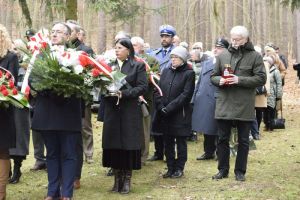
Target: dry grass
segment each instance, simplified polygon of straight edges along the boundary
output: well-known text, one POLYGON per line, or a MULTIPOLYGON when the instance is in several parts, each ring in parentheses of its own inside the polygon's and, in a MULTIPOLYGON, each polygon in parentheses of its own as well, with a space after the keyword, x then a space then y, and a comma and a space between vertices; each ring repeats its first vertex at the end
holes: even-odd
MULTIPOLYGON (((105 175, 107 170, 101 166, 101 123, 95 122, 94 130, 95 138, 95 163, 90 165, 85 164, 83 169, 82 182, 82 188, 74 192, 74 196, 76 200, 95 200, 108 199, 113 200, 117 199, 128 200, 157 199, 189 200, 201 199, 205 200, 216 199, 274 200, 286 200, 300 199, 300 137, 299 124, 300 116, 299 112, 300 96, 300 88, 294 84, 295 72, 289 71, 284 97, 285 103, 286 130, 277 130, 273 132, 261 132, 261 140, 256 142, 257 150, 250 151, 248 163, 248 170, 246 176, 246 182, 242 183, 235 181, 233 171, 235 158, 231 158, 231 168, 228 180, 212 181, 211 176, 217 172, 217 161, 196 161, 196 157, 203 152, 202 135, 197 143, 188 143, 188 161, 186 165, 185 174, 183 178, 175 180, 171 179, 164 179, 160 176, 165 170, 166 164, 163 162, 154 162, 148 163, 142 170, 134 172, 132 183, 132 192, 128 195, 112 194, 109 190, 112 185, 112 178, 105 175)), ((30 172, 29 169, 34 163, 32 148, 30 154, 22 167, 23 175, 19 184, 8 186, 8 200, 42 200, 46 192, 47 181, 46 172, 30 172)), ((151 143, 151 152, 153 152, 153 143, 151 143)))

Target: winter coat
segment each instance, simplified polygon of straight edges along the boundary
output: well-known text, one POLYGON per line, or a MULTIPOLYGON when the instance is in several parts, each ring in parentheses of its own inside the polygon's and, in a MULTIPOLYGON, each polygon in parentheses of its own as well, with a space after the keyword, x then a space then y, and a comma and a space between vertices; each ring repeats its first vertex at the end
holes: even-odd
MULTIPOLYGON (((126 75, 126 80, 130 87, 124 86, 121 88, 122 96, 119 100, 119 104, 117 106, 118 97, 104 97, 103 100, 105 106, 104 113, 104 120, 102 136, 102 145, 103 149, 133 150, 137 150, 141 149, 141 145, 140 141, 143 134, 142 113, 141 108, 138 101, 138 97, 144 94, 147 90, 147 86, 148 82, 146 76, 145 66, 144 63, 135 61, 136 60, 125 60, 121 68, 121 72, 126 75)), ((116 61, 115 65, 119 65, 116 61)))
POLYGON ((255 108, 266 108, 267 106, 267 97, 270 93, 270 78, 269 69, 270 67, 268 62, 264 62, 265 69, 266 71, 267 79, 265 85, 264 85, 267 91, 267 93, 266 94, 262 94, 258 95, 258 93, 255 97, 255 108))
MULTIPOLYGON (((16 143, 16 136, 14 118, 14 107, 11 105, 7 108, 0 107, 0 149, 6 150, 12 147, 15 147, 16 143)), ((14 76, 15 80, 17 80, 18 71, 19 67, 18 59, 17 55, 11 52, 8 52, 6 56, 2 58, 0 58, 0 66, 10 71, 13 76, 14 76)))
POLYGON ((189 65, 185 64, 175 69, 171 67, 167 68, 162 74, 160 78, 159 85, 164 96, 160 96, 156 91, 154 98, 155 106, 156 110, 154 114, 154 118, 152 126, 152 131, 162 133, 167 135, 180 136, 189 136, 191 133, 191 124, 192 108, 190 104, 191 98, 192 98, 195 85, 195 73, 189 65), (162 115, 161 109, 165 107, 167 114, 162 115))
POLYGON ((203 67, 202 66, 202 71, 199 77, 195 90, 192 103, 193 103, 192 126, 192 131, 202 132, 208 135, 217 135, 217 123, 215 118, 214 118, 216 102, 215 95, 217 87, 212 84, 210 80, 210 76, 214 68, 214 59, 210 59, 202 63, 203 67))
MULTIPOLYGON (((29 154, 29 150, 30 130, 30 112, 28 108, 18 109, 20 108, 14 108, 14 116, 16 131, 16 148, 12 148, 8 150, 10 155, 25 156, 29 154)), ((24 68, 19 68, 17 80, 17 86, 20 91, 23 81, 26 71, 24 68)))
POLYGON ((152 51, 150 55, 155 57, 158 60, 159 64, 159 69, 162 74, 162 71, 170 66, 171 62, 170 55, 171 51, 175 48, 173 45, 171 45, 168 50, 165 57, 163 57, 163 52, 164 48, 162 48, 162 47, 156 50, 152 51))
POLYGON ((256 87, 264 85, 266 81, 266 74, 265 69, 261 55, 255 51, 253 46, 251 42, 247 42, 244 46, 240 46, 237 50, 230 46, 230 47, 217 57, 215 67, 211 76, 211 82, 219 88, 217 94, 215 116, 216 119, 230 120, 253 121, 255 118, 255 103, 256 87), (224 85, 220 86, 219 83, 226 64, 227 66, 229 64, 235 75, 238 76, 238 83, 234 85, 224 85))
POLYGON ((275 108, 276 104, 276 99, 281 99, 283 94, 282 89, 282 80, 280 75, 280 71, 273 65, 270 69, 270 94, 267 99, 267 105, 273 108, 275 108))

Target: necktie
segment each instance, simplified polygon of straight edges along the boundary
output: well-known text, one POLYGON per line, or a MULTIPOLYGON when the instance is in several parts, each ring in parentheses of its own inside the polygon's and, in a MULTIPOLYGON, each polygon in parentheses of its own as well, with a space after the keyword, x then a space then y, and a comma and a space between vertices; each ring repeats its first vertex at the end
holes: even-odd
POLYGON ((166 56, 167 52, 167 50, 163 50, 163 54, 162 54, 164 58, 166 56))

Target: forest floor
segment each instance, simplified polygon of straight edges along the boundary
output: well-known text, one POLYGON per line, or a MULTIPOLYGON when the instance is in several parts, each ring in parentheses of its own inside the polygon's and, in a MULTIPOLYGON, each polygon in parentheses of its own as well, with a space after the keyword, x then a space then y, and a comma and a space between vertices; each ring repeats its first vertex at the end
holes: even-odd
MULTIPOLYGON (((185 173, 184 177, 180 179, 163 179, 162 176, 166 169, 166 163, 161 161, 149 162, 142 169, 133 173, 132 184, 132 190, 130 194, 126 195, 115 194, 110 192, 113 182, 113 177, 106 176, 107 169, 102 167, 101 162, 101 135, 102 123, 96 121, 96 116, 94 116, 94 145, 95 149, 94 158, 95 163, 91 164, 84 164, 81 182, 81 189, 74 191, 74 200, 115 200, 119 199, 126 200, 159 199, 192 200, 198 199, 205 200, 215 199, 278 200, 286 200, 300 199, 300 105, 300 85, 295 84, 296 76, 296 72, 290 67, 287 74, 283 100, 284 104, 284 116, 286 119, 286 130, 276 130, 272 132, 265 132, 261 130, 261 140, 255 141, 257 149, 250 151, 248 161, 248 167, 245 182, 236 182, 233 171, 235 159, 233 156, 230 162, 231 167, 230 171, 229 178, 217 181, 210 179, 217 171, 217 162, 213 160, 207 161, 197 161, 196 157, 203 153, 203 137, 199 136, 198 142, 188 142, 188 160, 186 164, 185 173)), ((33 172, 29 170, 34 163, 32 143, 31 145, 30 154, 24 162, 22 169, 23 174, 19 184, 13 185, 8 185, 8 196, 7 200, 42 200, 46 194, 47 188, 47 176, 46 171, 33 172)), ((150 155, 153 155, 153 143, 151 143, 150 155)))

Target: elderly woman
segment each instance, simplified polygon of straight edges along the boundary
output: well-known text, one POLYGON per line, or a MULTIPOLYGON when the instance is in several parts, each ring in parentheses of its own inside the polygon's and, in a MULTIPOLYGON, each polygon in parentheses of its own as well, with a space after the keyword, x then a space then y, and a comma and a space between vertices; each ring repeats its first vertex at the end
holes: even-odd
MULTIPOLYGON (((6 108, 0 106, 0 128, 1 132, 0 137, 0 200, 5 199, 6 193, 6 186, 9 176, 10 167, 9 154, 9 148, 15 147, 16 143, 16 136, 14 118, 14 107, 10 106, 6 108)), ((12 47, 12 43, 8 33, 5 27, 0 23, 0 66, 5 69, 11 72, 11 73, 15 79, 15 81, 18 74, 19 65, 18 63, 18 59, 17 55, 11 52, 12 47)))
POLYGON ((103 101, 105 105, 104 114, 103 136, 102 140, 103 156, 103 166, 113 168, 115 179, 114 185, 112 189, 113 192, 119 192, 122 194, 129 194, 132 171, 141 169, 141 138, 143 134, 142 113, 138 99, 142 95, 147 91, 147 82, 145 67, 144 63, 138 62, 134 59, 134 49, 130 39, 123 38, 116 41, 115 48, 117 59, 114 63, 110 63, 115 70, 119 70, 126 75, 126 84, 120 88, 120 90, 104 97, 103 101))
POLYGON ((156 110, 153 123, 153 131, 162 132, 164 136, 165 144, 165 151, 168 170, 163 176, 163 178, 179 178, 183 176, 184 167, 187 160, 187 147, 186 138, 191 134, 191 121, 192 109, 190 106, 190 102, 193 95, 195 84, 195 73, 191 67, 187 63, 188 53, 186 49, 180 46, 175 48, 171 51, 171 64, 162 74, 159 82, 163 95, 161 96, 157 93, 155 93, 155 104, 156 110), (175 157, 175 143, 177 150, 177 160, 175 157))

